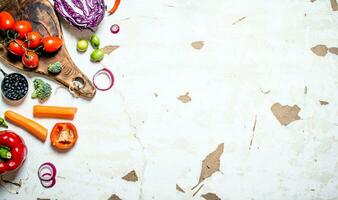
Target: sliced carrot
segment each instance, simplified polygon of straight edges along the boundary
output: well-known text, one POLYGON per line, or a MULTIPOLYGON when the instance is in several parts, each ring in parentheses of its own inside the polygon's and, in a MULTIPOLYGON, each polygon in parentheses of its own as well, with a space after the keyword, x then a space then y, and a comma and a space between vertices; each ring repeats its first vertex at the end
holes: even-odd
POLYGON ((77 108, 73 107, 67 107, 49 106, 45 106, 37 105, 33 107, 33 113, 34 117, 41 118, 54 118, 69 119, 73 120, 77 111, 77 108))
POLYGON ((111 15, 115 13, 119 6, 120 2, 120 0, 115 0, 115 1, 114 5, 112 9, 108 11, 109 15, 111 15))
POLYGON ((46 128, 36 122, 21 115, 12 111, 6 111, 4 114, 5 118, 10 122, 24 129, 29 132, 36 137, 42 141, 45 141, 47 137, 48 131, 46 128))

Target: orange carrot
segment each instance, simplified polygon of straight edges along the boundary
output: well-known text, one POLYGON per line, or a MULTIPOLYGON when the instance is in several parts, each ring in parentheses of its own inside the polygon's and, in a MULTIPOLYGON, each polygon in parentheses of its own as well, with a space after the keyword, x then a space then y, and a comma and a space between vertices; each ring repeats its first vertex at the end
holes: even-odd
POLYGON ((33 107, 33 113, 34 117, 41 118, 54 118, 69 119, 73 120, 77 111, 77 108, 71 107, 67 107, 49 106, 45 106, 37 105, 33 107))
POLYGON ((47 137, 48 131, 47 129, 36 122, 21 115, 12 111, 6 111, 4 114, 5 118, 10 122, 24 129, 29 132, 36 137, 42 141, 45 141, 47 137))
POLYGON ((115 2, 113 7, 109 12, 108 10, 109 15, 111 15, 115 13, 119 6, 120 2, 120 0, 115 0, 115 2))

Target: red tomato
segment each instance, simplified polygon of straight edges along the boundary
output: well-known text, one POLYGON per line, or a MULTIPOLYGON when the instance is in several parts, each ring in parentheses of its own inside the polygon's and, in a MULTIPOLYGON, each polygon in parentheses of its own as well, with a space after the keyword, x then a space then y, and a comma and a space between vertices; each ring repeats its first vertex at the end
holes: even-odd
POLYGON ((18 33, 18 37, 21 39, 25 39, 26 38, 26 34, 30 32, 32 32, 32 24, 28 21, 24 20, 20 20, 15 23, 15 31, 18 33))
POLYGON ((44 51, 50 53, 56 52, 62 45, 63 42, 62 41, 59 37, 52 36, 48 36, 44 38, 43 37, 42 42, 44 47, 44 51))
POLYGON ((22 62, 26 68, 33 69, 37 68, 39 64, 39 59, 38 55, 34 52, 30 51, 27 51, 22 57, 22 62))
POLYGON ((27 34, 26 38, 28 41, 28 48, 33 49, 34 49, 40 46, 43 43, 41 42, 42 38, 41 35, 37 32, 30 32, 28 33, 27 34))
POLYGON ((25 52, 26 51, 25 48, 27 48, 27 44, 22 41, 22 40, 17 39, 9 43, 8 50, 13 54, 18 56, 22 56, 25 52))
POLYGON ((4 31, 9 30, 14 30, 15 22, 15 21, 12 15, 9 13, 5 11, 1 12, 0 13, 0 30, 4 31))

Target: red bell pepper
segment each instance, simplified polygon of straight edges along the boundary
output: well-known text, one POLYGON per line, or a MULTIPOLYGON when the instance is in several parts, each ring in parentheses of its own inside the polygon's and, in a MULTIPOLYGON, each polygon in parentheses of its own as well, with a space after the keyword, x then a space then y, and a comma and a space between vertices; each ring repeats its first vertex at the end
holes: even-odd
POLYGON ((20 136, 15 133, 11 131, 1 131, 0 134, 0 174, 3 174, 9 171, 12 171, 18 169, 22 164, 25 160, 27 152, 27 149, 25 144, 23 140, 20 136))

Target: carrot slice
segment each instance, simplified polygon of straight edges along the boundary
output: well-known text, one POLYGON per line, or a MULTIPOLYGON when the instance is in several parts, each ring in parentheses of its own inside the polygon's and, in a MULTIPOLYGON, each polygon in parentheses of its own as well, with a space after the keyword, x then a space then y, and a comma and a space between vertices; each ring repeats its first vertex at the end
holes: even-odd
POLYGON ((108 10, 109 15, 111 15, 115 13, 119 6, 120 2, 120 0, 115 0, 115 2, 113 7, 109 12, 108 10))
POLYGON ((73 107, 67 107, 49 106, 45 106, 37 105, 33 107, 33 113, 34 117, 41 118, 53 118, 68 119, 73 120, 77 111, 77 108, 73 107))
POLYGON ((42 141, 45 141, 47 137, 48 131, 46 128, 36 122, 21 115, 12 111, 6 111, 4 114, 5 118, 10 122, 24 129, 29 132, 36 137, 42 141))

